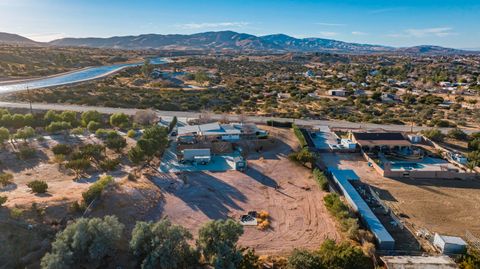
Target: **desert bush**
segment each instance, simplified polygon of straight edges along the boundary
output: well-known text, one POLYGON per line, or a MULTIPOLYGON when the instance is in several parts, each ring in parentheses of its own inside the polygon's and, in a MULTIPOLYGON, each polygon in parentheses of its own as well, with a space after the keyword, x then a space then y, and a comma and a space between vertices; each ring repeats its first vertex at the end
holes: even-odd
POLYGON ((288 158, 292 161, 296 162, 302 165, 306 165, 308 162, 312 167, 315 161, 315 157, 314 154, 309 151, 308 148, 302 148, 301 150, 297 152, 293 152, 288 155, 288 158))
POLYGON ((93 121, 94 122, 101 123, 102 121, 102 116, 99 112, 95 111, 85 111, 87 112, 83 112, 81 116, 81 121, 83 126, 87 126, 89 123, 93 121))
POLYGON ((16 139, 21 139, 26 140, 35 136, 35 131, 32 127, 28 126, 25 127, 21 129, 18 129, 16 133, 15 133, 13 137, 16 139))
POLYGON ((10 209, 10 215, 11 217, 16 219, 20 218, 23 214, 24 210, 20 208, 15 207, 10 209))
POLYGON ((53 147, 52 146, 52 151, 55 155, 60 154, 65 155, 69 155, 73 150, 71 146, 67 144, 58 144, 53 147))
POLYGON ((127 146, 127 144, 126 139, 118 135, 118 136, 113 137, 109 137, 107 138, 105 143, 108 148, 114 150, 118 152, 122 152, 120 151, 127 146))
POLYGON ((60 164, 64 162, 66 158, 64 154, 55 154, 53 160, 55 163, 59 163, 60 164))
POLYGON ((4 187, 8 185, 13 183, 13 175, 9 173, 0 173, 0 185, 2 185, 4 187))
POLYGON ((94 133, 92 132, 96 132, 99 129, 101 128, 101 124, 97 122, 93 121, 90 121, 87 125, 87 127, 88 131, 94 133))
POLYGON ((18 158, 22 160, 30 159, 35 157, 36 155, 36 151, 34 148, 30 147, 27 145, 22 145, 21 147, 20 145, 18 152, 16 153, 18 158))
POLYGON ((132 129, 127 132, 127 137, 132 138, 134 138, 136 135, 138 133, 134 130, 132 129))
POLYGON ((89 187, 87 191, 83 192, 82 195, 84 202, 84 204, 88 205, 90 203, 101 195, 105 187, 110 184, 114 182, 114 180, 112 176, 103 176, 97 181, 89 187))
POLYGON ((66 168, 69 169, 73 170, 75 172, 77 179, 81 174, 81 173, 88 169, 91 165, 89 160, 82 158, 78 158, 80 159, 73 159, 67 162, 65 165, 66 168))
POLYGON ((118 159, 106 159, 102 161, 101 161, 99 165, 102 170, 107 171, 111 171, 115 170, 120 163, 120 160, 118 159))
POLYGON ((110 116, 110 125, 114 127, 125 128, 129 127, 131 125, 130 118, 129 116, 123 113, 115 113, 110 116))
POLYGON ((48 132, 53 133, 58 133, 64 131, 66 131, 72 128, 71 124, 68 122, 62 121, 58 121, 56 122, 52 122, 47 126, 45 130, 48 132))
POLYGON ((423 130, 421 133, 426 137, 434 141, 439 142, 443 141, 444 137, 443 133, 438 129, 432 129, 428 130, 423 130))
POLYGON ((4 206, 2 205, 5 204, 8 199, 7 196, 0 196, 0 206, 4 206))
POLYGON ((258 217, 261 219, 269 219, 269 217, 270 217, 268 212, 263 210, 258 213, 258 217))
POLYGON ((31 192, 38 193, 44 193, 46 192, 48 188, 48 184, 44 181, 36 180, 32 181, 31 181, 26 185, 33 191, 31 192))
POLYGON ((307 144, 306 140, 304 136, 299 127, 294 124, 293 123, 292 127, 295 135, 298 139, 301 146, 301 147, 305 147, 307 144))
POLYGON ((73 135, 83 135, 85 133, 85 129, 82 127, 76 127, 78 128, 73 128, 70 133, 73 135))
POLYGON ((317 168, 315 168, 313 172, 313 175, 319 186, 322 190, 327 191, 329 190, 329 185, 328 180, 324 173, 317 168))

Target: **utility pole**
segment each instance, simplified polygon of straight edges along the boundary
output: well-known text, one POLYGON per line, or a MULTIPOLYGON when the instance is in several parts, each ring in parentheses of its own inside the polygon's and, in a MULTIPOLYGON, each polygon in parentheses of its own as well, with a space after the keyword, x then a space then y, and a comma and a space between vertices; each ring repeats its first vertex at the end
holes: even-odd
POLYGON ((33 113, 32 104, 30 91, 28 85, 27 87, 27 92, 29 103, 30 108, 30 112, 33 116, 33 113))

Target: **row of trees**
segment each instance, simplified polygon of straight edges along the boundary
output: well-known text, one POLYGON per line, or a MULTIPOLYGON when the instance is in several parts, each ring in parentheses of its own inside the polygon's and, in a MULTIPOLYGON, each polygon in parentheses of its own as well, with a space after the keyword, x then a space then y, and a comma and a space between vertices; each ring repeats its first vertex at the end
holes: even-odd
MULTIPOLYGON (((191 233, 182 226, 172 224, 169 220, 164 219, 158 222, 137 222, 131 233, 131 239, 128 245, 130 252, 135 258, 136 267, 168 269, 181 268, 194 268, 201 264, 209 264, 217 268, 233 269, 238 268, 258 268, 258 257, 254 258, 248 257, 244 259, 243 251, 237 244, 239 238, 243 233, 243 226, 232 220, 219 220, 206 223, 199 231, 195 246, 188 244, 193 238, 191 233)), ((52 250, 44 256, 41 262, 41 268, 78 268, 87 265, 91 268, 100 268, 114 262, 114 258, 123 247, 124 225, 114 216, 107 216, 102 219, 98 218, 81 218, 66 227, 64 231, 58 233, 52 245, 52 250)))
MULTIPOLYGON (((210 265, 217 269, 251 269, 262 268, 259 258, 252 249, 238 247, 238 241, 243 232, 243 227, 232 219, 211 221, 204 224, 200 229, 194 246, 190 242, 194 239, 191 233, 182 226, 172 224, 167 218, 157 222, 137 222, 131 233, 131 238, 128 244, 128 249, 133 258, 131 266, 146 269, 154 268, 165 269, 188 268, 197 268, 203 265, 210 265)), ((115 216, 107 216, 103 218, 81 218, 67 226, 63 231, 58 233, 52 245, 52 250, 41 259, 41 267, 45 269, 64 268, 80 268, 87 265, 91 268, 100 268, 110 266, 115 263, 115 257, 127 248, 122 239, 125 227, 115 216)), ((317 251, 295 250, 288 260, 288 268, 295 269, 326 269, 373 268, 370 260, 362 251, 362 249, 347 242, 338 244, 332 240, 326 240, 317 251)))

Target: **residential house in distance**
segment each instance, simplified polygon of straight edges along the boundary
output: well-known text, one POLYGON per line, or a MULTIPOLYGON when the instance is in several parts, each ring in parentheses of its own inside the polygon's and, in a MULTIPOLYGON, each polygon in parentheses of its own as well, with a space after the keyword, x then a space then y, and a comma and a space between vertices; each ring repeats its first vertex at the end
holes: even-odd
POLYGON ((339 89, 335 89, 331 90, 328 91, 328 95, 335 96, 343 97, 347 96, 348 92, 344 89, 343 88, 339 89))
POLYGON ((199 139, 206 140, 236 141, 240 140, 242 138, 255 137, 263 137, 268 135, 268 132, 260 129, 254 124, 230 123, 232 124, 220 124, 217 122, 213 123, 198 125, 190 125, 179 127, 178 130, 177 141, 181 143, 192 144, 199 139))
POLYGON ((384 103, 395 103, 400 102, 400 100, 398 96, 394 94, 390 93, 382 93, 381 97, 381 101, 384 103))

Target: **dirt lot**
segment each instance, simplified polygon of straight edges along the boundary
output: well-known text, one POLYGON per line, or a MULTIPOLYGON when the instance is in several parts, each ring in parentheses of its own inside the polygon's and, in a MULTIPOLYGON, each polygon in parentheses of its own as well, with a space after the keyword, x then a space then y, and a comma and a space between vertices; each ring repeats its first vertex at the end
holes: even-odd
POLYGON ((234 171, 213 173, 209 172, 199 172, 183 174, 178 177, 172 174, 165 174, 155 177, 155 182, 162 190, 165 202, 163 206, 162 216, 170 218, 173 222, 185 226, 195 234, 203 223, 209 220, 231 217, 238 220, 241 215, 252 210, 265 210, 271 215, 271 229, 262 232, 255 227, 246 227, 244 235, 240 239, 240 245, 254 247, 259 254, 284 254, 296 248, 316 249, 326 238, 339 239, 340 235, 337 231, 335 223, 323 205, 323 197, 325 193, 319 189, 312 177, 310 171, 289 161, 285 156, 297 145, 289 130, 283 130, 278 132, 289 139, 278 140, 273 148, 260 154, 251 154, 248 162, 249 168, 246 173, 234 171))
POLYGON ((432 232, 437 232, 450 235, 464 236, 467 229, 477 236, 480 236, 480 195, 480 181, 431 179, 391 179, 380 176, 373 168, 369 167, 366 161, 358 154, 321 154, 325 164, 343 169, 352 169, 358 174, 362 181, 376 188, 385 202, 398 213, 405 214, 405 221, 413 224, 414 229, 425 228, 432 232))

